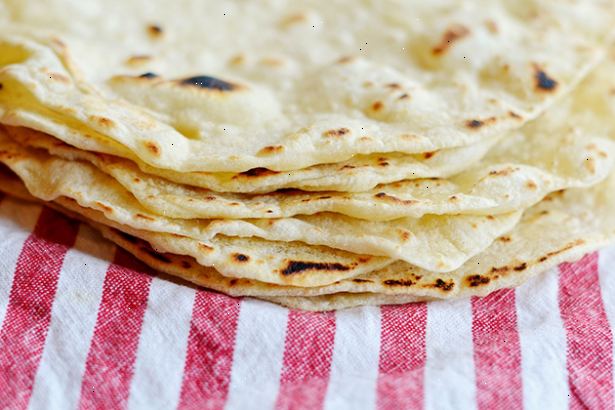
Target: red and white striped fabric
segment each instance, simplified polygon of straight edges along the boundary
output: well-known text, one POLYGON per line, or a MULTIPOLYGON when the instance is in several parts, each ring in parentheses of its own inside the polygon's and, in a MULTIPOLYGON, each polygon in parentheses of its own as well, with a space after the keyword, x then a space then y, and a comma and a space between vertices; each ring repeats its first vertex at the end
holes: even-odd
POLYGON ((201 290, 183 287, 157 277, 149 270, 103 240, 88 227, 69 220, 52 211, 5 198, 0 203, 0 409, 361 409, 549 409, 572 408, 613 409, 613 327, 615 323, 615 247, 587 256, 575 264, 565 264, 515 290, 499 291, 485 298, 390 307, 367 307, 332 313, 310 313, 295 311, 250 299, 239 300, 201 290))

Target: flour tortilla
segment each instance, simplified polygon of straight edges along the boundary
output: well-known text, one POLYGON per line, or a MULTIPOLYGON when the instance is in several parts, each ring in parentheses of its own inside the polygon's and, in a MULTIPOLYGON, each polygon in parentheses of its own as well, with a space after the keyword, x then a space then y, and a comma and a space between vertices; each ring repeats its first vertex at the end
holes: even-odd
POLYGON ((178 171, 242 172, 261 167, 281 171, 346 160, 354 155, 387 152, 421 153, 477 143, 518 127, 543 111, 558 97, 569 91, 599 60, 611 36, 615 14, 612 2, 597 0, 556 1, 552 0, 443 2, 357 2, 313 0, 300 5, 292 1, 223 1, 204 4, 193 0, 177 1, 171 9, 161 0, 110 1, 103 4, 57 1, 38 3, 3 0, 14 24, 4 27, 0 40, 1 69, 0 122, 42 130, 78 148, 128 157, 134 155, 153 167, 178 171), (48 36, 47 32, 57 33, 69 47, 48 36))
POLYGON ((190 220, 169 218, 150 212, 139 204, 130 193, 115 180, 88 163, 76 161, 69 161, 21 146, 0 133, 0 160, 18 174, 33 195, 43 200, 50 201, 62 196, 76 200, 81 206, 101 211, 105 216, 121 225, 127 225, 135 229, 180 235, 208 243, 221 236, 230 237, 257 237, 276 242, 302 242, 312 245, 321 245, 362 255, 383 256, 394 259, 400 259, 433 271, 444 272, 456 269, 469 258, 486 248, 496 237, 513 228, 519 219, 522 211, 496 215, 456 215, 436 216, 428 215, 422 218, 405 218, 383 222, 364 221, 341 215, 327 213, 289 218, 236 220, 190 220))
MULTIPOLYGON (((588 252, 612 242, 615 238, 615 216, 612 212, 615 202, 615 174, 605 181, 589 190, 571 190, 550 195, 546 200, 527 211, 519 225, 510 233, 499 238, 484 252, 473 258, 456 271, 445 274, 436 274, 399 262, 367 274, 340 281, 327 286, 304 288, 268 284, 244 278, 229 278, 221 275, 212 268, 201 266, 192 258, 175 254, 155 252, 149 243, 102 224, 86 219, 106 237, 127 250, 153 268, 209 288, 235 296, 253 296, 294 308, 309 310, 333 310, 365 305, 393 304, 484 295, 501 288, 518 286, 529 278, 565 261, 573 261, 588 252)), ((17 177, 11 178, 0 171, 0 186, 2 190, 25 199, 34 200, 17 177)), ((75 216, 65 208, 59 207, 61 211, 75 216)))

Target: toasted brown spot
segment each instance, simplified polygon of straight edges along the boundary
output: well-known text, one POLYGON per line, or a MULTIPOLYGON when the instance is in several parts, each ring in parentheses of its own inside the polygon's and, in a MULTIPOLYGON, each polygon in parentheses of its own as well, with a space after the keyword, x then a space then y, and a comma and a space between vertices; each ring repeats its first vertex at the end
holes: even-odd
POLYGON ((187 236, 185 235, 180 234, 176 233, 170 233, 171 236, 178 238, 187 238, 187 236))
POLYGON ((525 263, 521 263, 521 264, 514 267, 513 268, 514 271, 522 271, 526 269, 527 267, 527 263, 523 262, 525 263))
POLYGON ((385 167, 390 165, 389 162, 385 161, 382 161, 377 164, 380 166, 385 167))
POLYGON ((366 279, 362 279, 356 278, 357 279, 352 279, 353 282, 358 283, 373 283, 373 281, 371 280, 366 279))
POLYGON ((489 172, 489 175, 492 176, 507 176, 518 170, 518 168, 503 168, 505 169, 497 170, 498 171, 494 170, 489 172))
POLYGON ((392 89, 392 90, 396 90, 401 89, 401 86, 397 83, 390 83, 385 85, 387 86, 385 87, 392 89))
POLYGON ((408 205, 412 205, 416 203, 418 203, 418 201, 414 200, 403 200, 391 195, 389 195, 384 192, 380 192, 376 194, 373 196, 379 199, 380 199, 403 204, 408 205))
POLYGON ((349 56, 345 56, 336 61, 338 62, 336 63, 342 64, 346 64, 351 62, 355 60, 355 57, 349 56))
POLYGON ((322 134, 326 137, 340 137, 350 133, 350 129, 344 127, 343 128, 328 130, 322 134))
POLYGON ((186 260, 181 260, 180 263, 181 267, 185 269, 188 269, 192 267, 191 263, 186 260))
POLYGON ((282 152, 284 151, 284 146, 280 145, 275 145, 277 146, 267 146, 258 151, 258 155, 269 155, 282 152))
POLYGON ((126 65, 131 66, 133 67, 142 65, 148 62, 152 59, 152 57, 148 55, 136 55, 129 57, 125 62, 126 65))
POLYGON ((232 256, 234 260, 241 263, 249 261, 249 256, 239 253, 234 253, 232 256))
POLYGON ((263 64, 272 67, 278 67, 284 65, 284 61, 277 58, 269 57, 260 60, 261 64, 263 64))
POLYGON ((451 196, 447 199, 451 202, 456 202, 458 199, 458 197, 454 195, 451 196))
POLYGON ((114 209, 100 202, 96 201, 95 203, 98 207, 102 209, 106 212, 108 213, 112 213, 114 209))
POLYGON ((233 179, 234 179, 239 176, 247 177, 252 178, 267 176, 269 176, 279 174, 279 172, 270 170, 266 168, 262 168, 260 167, 258 168, 254 168, 244 172, 240 173, 233 177, 233 179))
POLYGON ((538 65, 534 65, 534 69, 535 73, 534 72, 535 87, 537 91, 542 92, 549 92, 553 91, 557 88, 558 84, 556 80, 552 78, 542 69, 538 65))
POLYGON ((115 125, 114 121, 110 119, 105 117, 95 116, 91 116, 89 117, 90 121, 94 122, 104 127, 110 128, 114 126, 115 125))
POLYGON ((356 167, 352 165, 345 165, 341 167, 340 170, 349 169, 355 169, 356 167))
POLYGON ((202 251, 209 252, 213 251, 213 249, 212 247, 205 244, 199 241, 197 245, 202 251))
POLYGON ((581 245, 585 243, 585 241, 581 239, 578 239, 568 244, 559 250, 550 252, 543 256, 538 259, 539 262, 543 262, 550 258, 566 251, 573 248, 573 247, 581 245))
POLYGON ((4 86, 2 85, 4 84, 0 83, 0 90, 2 90, 4 86))
POLYGON ((160 151, 160 149, 158 145, 154 142, 150 141, 146 141, 144 144, 147 149, 153 154, 155 155, 159 155, 160 151))
POLYGON ((492 215, 488 215, 485 217, 489 220, 495 220, 495 217, 492 215))
POLYGON ((511 118, 518 119, 522 119, 522 116, 518 114, 513 111, 509 111, 508 114, 511 118))
POLYGON ((410 237, 410 233, 408 231, 404 230, 401 230, 399 231, 401 240, 404 242, 408 241, 410 237))
POLYGON ((491 34, 497 34, 499 30, 497 24, 492 20, 486 20, 485 23, 485 25, 488 30, 491 34))
POLYGON ((135 214, 136 217, 142 219, 150 221, 155 221, 156 219, 147 215, 141 214, 142 213, 139 213, 135 214))
POLYGON ((458 24, 454 24, 447 29, 444 34, 439 44, 432 48, 432 54, 438 56, 444 54, 451 46, 454 42, 467 36, 471 32, 465 26, 458 24))
POLYGON ((231 279, 229 282, 230 287, 231 286, 235 286, 238 282, 238 279, 234 278, 235 279, 231 279))
POLYGON ((501 236, 503 237, 499 237, 498 240, 502 242, 510 242, 511 240, 512 239, 508 236, 501 236))
POLYGON ((598 155, 603 158, 607 158, 608 157, 607 153, 606 153, 603 151, 598 151, 598 155))
POLYGON ((240 65, 244 63, 245 62, 245 58, 243 55, 239 54, 234 56, 229 60, 229 64, 234 65, 240 65))
POLYGON ((471 287, 476 287, 487 284, 490 282, 490 278, 485 276, 477 275, 470 275, 465 278, 466 283, 471 287))
POLYGON ((436 288, 440 289, 446 292, 447 292, 453 289, 455 285, 454 281, 449 281, 447 282, 439 278, 433 283, 435 284, 431 285, 436 288))
POLYGON ((526 187, 531 190, 536 190, 538 188, 535 182, 531 180, 526 183, 526 187))
POLYGON ((285 269, 280 272, 284 275, 290 275, 298 273, 302 273, 306 271, 347 271, 351 269, 351 267, 335 262, 337 263, 310 262, 308 261, 289 261, 285 269))
POLYGON ((437 154, 436 150, 431 152, 427 152, 423 154, 424 159, 429 159, 433 157, 433 156, 437 154))
POLYGON ((483 120, 476 119, 472 119, 465 122, 465 125, 469 128, 474 129, 478 129, 484 126, 485 125, 490 125, 498 121, 496 117, 488 117, 490 118, 482 119, 483 120))
POLYGON ((160 38, 163 34, 163 30, 161 26, 155 24, 151 24, 147 26, 147 32, 151 38, 160 38))
POLYGON ((371 109, 374 111, 378 111, 382 109, 384 105, 383 104, 381 101, 376 101, 372 104, 371 109))
POLYGON ((303 23, 301 22, 307 21, 307 17, 305 14, 301 13, 297 13, 288 16, 281 21, 280 23, 283 27, 287 27, 298 23, 303 23))
POLYGON ((388 286, 401 286, 410 287, 415 285, 415 282, 411 280, 405 280, 403 279, 397 280, 389 279, 391 280, 386 280, 382 283, 388 286))
POLYGON ((408 99, 410 97, 409 94, 405 93, 401 94, 398 98, 400 100, 408 99))
POLYGON ((58 73, 50 72, 52 73, 48 73, 49 78, 53 80, 65 83, 70 83, 70 79, 66 76, 62 74, 58 73))

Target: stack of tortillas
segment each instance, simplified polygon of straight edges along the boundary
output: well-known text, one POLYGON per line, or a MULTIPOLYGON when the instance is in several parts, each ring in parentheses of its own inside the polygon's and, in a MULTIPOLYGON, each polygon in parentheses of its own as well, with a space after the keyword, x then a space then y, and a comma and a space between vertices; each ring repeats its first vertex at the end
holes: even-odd
POLYGON ((615 21, 615 3, 609 0, 385 1, 200 1, 124 0, 97 2, 54 0, 43 2, 0 0, 0 190, 23 198, 41 201, 100 230, 103 235, 158 270, 233 296, 252 296, 303 309, 320 310, 486 294, 498 288, 514 286, 560 262, 573 260, 615 239, 615 51, 609 48, 615 21))

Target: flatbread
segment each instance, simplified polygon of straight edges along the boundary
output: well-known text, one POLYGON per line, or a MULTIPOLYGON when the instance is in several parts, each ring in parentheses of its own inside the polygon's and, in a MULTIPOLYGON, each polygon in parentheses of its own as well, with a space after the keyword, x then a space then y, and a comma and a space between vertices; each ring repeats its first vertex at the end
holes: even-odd
POLYGON ((5 27, 0 38, 0 83, 0 122, 42 130, 78 148, 128 157, 134 155, 153 167, 178 171, 241 172, 261 167, 279 171, 347 160, 354 155, 387 152, 421 153, 477 143, 516 128, 535 117, 578 82, 599 60, 611 35, 615 15, 613 3, 601 0, 551 1, 546 0, 506 1, 443 1, 436 4, 421 2, 336 2, 315 0, 299 5, 292 1, 262 2, 225 1, 208 3, 205 14, 199 1, 182 0, 167 8, 161 0, 110 1, 100 5, 49 1, 34 7, 29 2, 4 0, 13 22, 22 25, 5 27), (42 27, 61 36, 69 47, 37 30, 42 27), (133 67, 139 56, 148 63, 133 67))
MULTIPOLYGON (((376 222, 356 219, 341 215, 327 213, 289 218, 236 220, 190 220, 169 218, 150 212, 139 204, 130 193, 115 180, 88 163, 76 161, 69 161, 19 145, 0 133, 0 161, 10 167, 24 182, 30 192, 39 199, 50 201, 62 196, 74 199, 82 206, 103 212, 106 217, 121 225, 126 225, 139 230, 168 233, 188 237, 208 244, 220 236, 231 237, 257 237, 276 242, 302 242, 312 245, 321 245, 362 255, 385 256, 394 259, 400 259, 427 269, 440 272, 456 269, 469 258, 486 248, 496 237, 513 228, 519 219, 522 211, 496 215, 452 215, 438 216, 428 215, 422 218, 405 218, 383 222, 376 222)), ((201 262, 207 266, 212 262, 201 262)))

